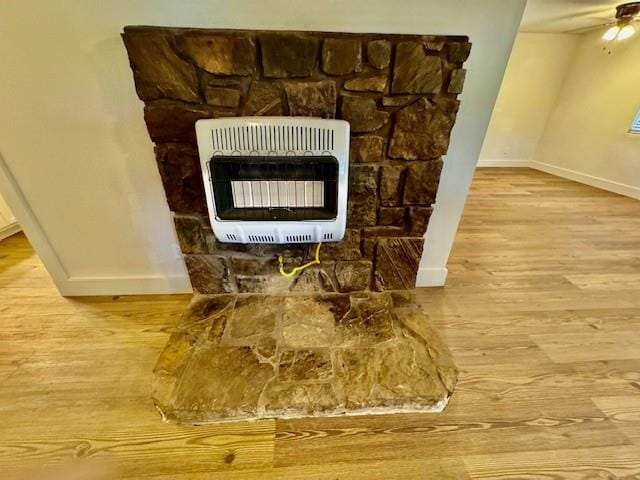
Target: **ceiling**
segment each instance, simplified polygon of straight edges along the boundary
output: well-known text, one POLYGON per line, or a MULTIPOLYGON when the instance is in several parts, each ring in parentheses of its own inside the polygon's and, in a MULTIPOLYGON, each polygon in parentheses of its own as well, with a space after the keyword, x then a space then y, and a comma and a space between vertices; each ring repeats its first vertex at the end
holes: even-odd
POLYGON ((528 0, 527 5, 521 25, 520 31, 542 33, 582 33, 591 29, 588 27, 596 27, 612 21, 615 15, 615 7, 626 0, 605 1, 601 0, 528 0))

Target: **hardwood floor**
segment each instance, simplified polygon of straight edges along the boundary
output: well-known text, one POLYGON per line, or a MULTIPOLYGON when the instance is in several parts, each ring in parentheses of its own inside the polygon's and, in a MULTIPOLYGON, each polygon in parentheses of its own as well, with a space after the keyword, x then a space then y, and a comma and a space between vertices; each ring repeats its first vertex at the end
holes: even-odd
POLYGON ((172 296, 60 299, 38 258, 21 234, 0 242, 0 471, 77 459, 102 464, 116 472, 112 478, 203 479, 292 479, 601 478, 640 478, 640 202, 527 169, 482 169, 477 172, 450 262, 447 288, 421 290, 418 297, 451 346, 461 371, 457 390, 445 414, 293 420, 187 427, 162 423, 149 398, 152 366, 189 297, 172 296))

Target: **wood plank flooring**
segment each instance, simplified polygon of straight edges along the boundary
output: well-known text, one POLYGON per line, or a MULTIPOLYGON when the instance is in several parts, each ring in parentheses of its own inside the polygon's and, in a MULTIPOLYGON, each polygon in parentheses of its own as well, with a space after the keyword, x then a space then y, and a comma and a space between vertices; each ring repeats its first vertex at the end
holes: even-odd
POLYGON ((461 371, 457 390, 445 414, 293 420, 187 427, 162 423, 149 398, 152 365, 190 297, 172 296, 66 299, 59 297, 44 268, 21 233, 0 243, 0 473, 35 466, 83 461, 95 470, 102 467, 112 473, 105 478, 186 479, 355 479, 640 478, 640 202, 528 169, 481 169, 477 172, 451 258, 447 288, 420 290, 419 299, 452 348, 461 371))

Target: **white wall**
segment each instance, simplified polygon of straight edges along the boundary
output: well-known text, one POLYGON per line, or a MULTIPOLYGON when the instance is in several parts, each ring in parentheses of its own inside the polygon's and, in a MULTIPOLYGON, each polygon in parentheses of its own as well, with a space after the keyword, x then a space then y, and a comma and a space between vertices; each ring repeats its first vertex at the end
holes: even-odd
POLYGON ((2 196, 0 196, 0 240, 1 240, 16 233, 20 230, 19 226, 15 217, 8 206, 4 200, 2 196))
POLYGON ((542 33, 519 33, 516 39, 480 155, 480 166, 524 166, 534 159, 534 155, 548 119, 552 111, 581 37, 577 35, 542 33))
POLYGON ((446 264, 498 88, 526 0, 407 0, 400 2, 361 0, 282 0, 260 1, 193 0, 177 2, 173 0, 114 0, 100 3, 77 0, 4 0, 0 5, 0 57, 2 61, 0 89, 0 188, 63 295, 173 292, 188 291, 190 287, 176 245, 168 211, 142 115, 142 104, 136 97, 127 58, 118 34, 126 24, 139 24, 257 29, 286 29, 394 33, 468 34, 474 44, 462 105, 443 173, 438 202, 427 233, 427 246, 418 280, 424 284, 443 284, 446 264))
POLYGON ((628 133, 632 120, 640 108, 640 34, 627 41, 617 43, 612 54, 608 55, 602 48, 601 31, 583 36, 553 111, 547 124, 534 159, 533 167, 578 181, 640 199, 640 135, 628 133))

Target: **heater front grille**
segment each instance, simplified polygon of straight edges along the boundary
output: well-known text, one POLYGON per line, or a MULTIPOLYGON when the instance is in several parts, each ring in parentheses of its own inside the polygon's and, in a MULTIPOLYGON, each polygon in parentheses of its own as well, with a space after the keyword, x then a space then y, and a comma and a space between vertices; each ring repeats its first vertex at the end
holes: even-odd
POLYGON ((241 152, 260 151, 264 152, 271 151, 329 151, 334 149, 335 138, 334 129, 304 126, 282 125, 262 125, 231 126, 211 129, 211 140, 214 151, 237 151, 241 152))
POLYGON ((209 163, 209 167, 216 209, 217 219, 224 220, 264 221, 293 220, 326 220, 335 219, 337 214, 337 198, 338 164, 335 157, 327 156, 275 157, 214 156, 209 163))
POLYGON ((339 241, 343 238, 346 226, 348 187, 350 130, 348 122, 343 120, 302 117, 279 117, 256 116, 200 119, 196 123, 196 132, 201 169, 210 221, 214 235, 220 242, 249 243, 302 243, 339 241))

